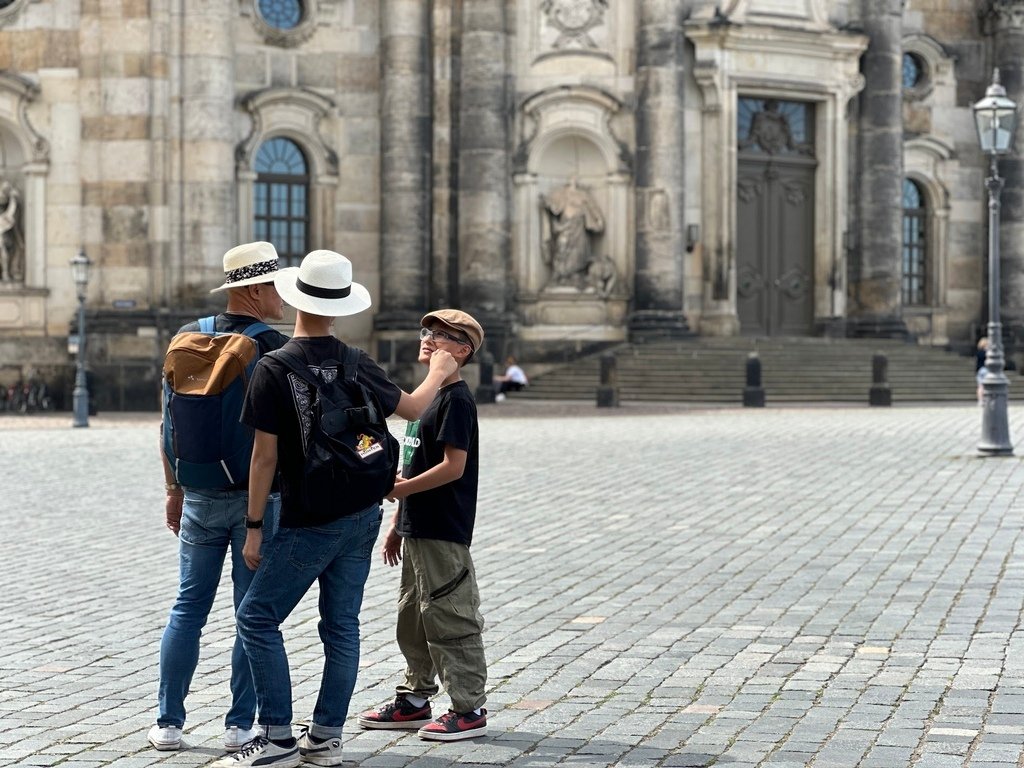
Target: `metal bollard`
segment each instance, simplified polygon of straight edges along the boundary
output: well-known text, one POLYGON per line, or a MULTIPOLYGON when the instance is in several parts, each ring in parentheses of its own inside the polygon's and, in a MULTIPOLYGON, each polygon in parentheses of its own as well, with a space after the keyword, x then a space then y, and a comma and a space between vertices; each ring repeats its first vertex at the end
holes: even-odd
POLYGON ((882 354, 875 354, 872 359, 872 385, 869 392, 869 406, 891 406, 892 400, 892 394, 887 379, 887 357, 882 354))
POLYGON ((601 356, 600 363, 600 379, 601 383, 596 392, 596 407, 619 407, 619 395, 617 379, 617 357, 612 353, 606 353, 601 356))
POLYGON ((480 380, 475 392, 475 398, 476 402, 482 404, 495 403, 495 395, 493 375, 494 365, 494 358, 489 351, 485 349, 478 352, 478 357, 480 369, 480 380))
POLYGON ((743 407, 765 407, 765 392, 762 385, 761 362, 757 352, 750 352, 746 362, 746 385, 743 391, 743 407))

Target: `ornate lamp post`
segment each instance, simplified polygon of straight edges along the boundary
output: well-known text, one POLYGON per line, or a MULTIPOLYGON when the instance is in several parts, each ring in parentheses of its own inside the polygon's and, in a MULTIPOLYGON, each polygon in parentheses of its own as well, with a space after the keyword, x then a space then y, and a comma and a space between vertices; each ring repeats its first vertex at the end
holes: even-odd
POLYGON ((1012 455, 1007 415, 1008 381, 1004 373, 1004 359, 1000 313, 1000 272, 999 249, 1000 195, 1005 181, 998 174, 997 156, 1009 153, 1013 145, 1017 105, 1006 96, 1006 92, 999 80, 999 70, 995 68, 992 84, 986 89, 985 97, 972 106, 981 149, 990 156, 990 175, 987 179, 989 222, 988 234, 989 268, 989 301, 988 346, 985 363, 987 373, 982 382, 983 392, 983 411, 982 434, 977 449, 984 455, 1012 455))
POLYGON ((76 255, 70 261, 73 279, 77 290, 78 306, 78 337, 75 385, 73 391, 73 427, 88 427, 89 397, 85 368, 85 348, 86 344, 85 329, 85 300, 91 262, 81 248, 76 255))

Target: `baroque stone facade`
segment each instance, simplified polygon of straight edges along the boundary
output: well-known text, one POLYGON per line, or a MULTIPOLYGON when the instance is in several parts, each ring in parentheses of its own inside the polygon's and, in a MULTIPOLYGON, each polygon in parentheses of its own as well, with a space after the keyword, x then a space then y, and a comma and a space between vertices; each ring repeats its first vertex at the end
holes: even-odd
MULTIPOLYGON (((345 322, 344 332, 402 373, 415 347, 414 328, 426 308, 454 304, 477 314, 487 327, 491 353, 543 361, 618 341, 666 335, 910 335, 925 344, 971 346, 986 316, 984 161, 977 147, 971 110, 998 66, 1011 99, 1024 102, 1024 0, 727 0, 13 0, 0 5, 0 384, 35 369, 66 377, 70 368, 67 341, 77 302, 67 262, 81 247, 96 265, 88 291, 89 359, 102 407, 151 407, 166 340, 183 321, 218 307, 207 291, 220 282, 220 256, 236 242, 269 238, 289 261, 316 247, 345 252, 375 299, 373 312, 345 322)), ((1018 131, 1016 155, 1003 159, 1002 312, 1012 337, 1024 335, 1024 134, 1018 131)))

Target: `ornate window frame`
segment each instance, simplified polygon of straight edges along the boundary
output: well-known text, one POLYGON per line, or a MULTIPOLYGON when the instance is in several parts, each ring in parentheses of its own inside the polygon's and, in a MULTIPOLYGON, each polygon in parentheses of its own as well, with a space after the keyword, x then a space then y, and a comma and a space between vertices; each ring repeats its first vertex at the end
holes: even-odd
POLYGON ((940 43, 927 35, 912 35, 902 39, 902 49, 904 54, 909 54, 915 57, 922 67, 922 77, 916 85, 902 90, 904 99, 911 101, 923 100, 931 94, 937 85, 946 85, 951 82, 953 75, 954 60, 940 43))
POLYGON ((335 103, 325 96, 305 88, 270 88, 249 94, 240 100, 240 106, 248 112, 252 123, 250 134, 236 147, 236 168, 238 203, 238 230, 242 242, 253 239, 255 182, 257 177, 254 165, 256 151, 268 138, 285 137, 299 145, 309 165, 309 196, 307 202, 309 219, 307 249, 330 248, 333 242, 332 212, 339 178, 338 154, 322 139, 319 128, 323 119, 333 114, 335 103))
POLYGON ((32 0, 15 0, 12 3, 4 7, 0 8, 0 26, 13 22, 23 10, 32 0))
POLYGON ((317 0, 299 0, 302 15, 299 23, 291 29, 283 29, 272 26, 264 18, 259 8, 259 0, 250 0, 249 9, 255 29, 267 44, 286 48, 295 47, 304 43, 312 37, 318 24, 319 4, 317 0))
POLYGON ((951 211, 949 180, 955 172, 953 168, 954 150, 951 145, 933 136, 920 136, 904 142, 904 177, 916 183, 924 198, 923 202, 928 215, 925 222, 927 288, 925 305, 904 306, 902 312, 907 319, 917 318, 925 324, 919 332, 931 344, 942 344, 948 341, 945 330, 948 311, 949 234, 951 211))

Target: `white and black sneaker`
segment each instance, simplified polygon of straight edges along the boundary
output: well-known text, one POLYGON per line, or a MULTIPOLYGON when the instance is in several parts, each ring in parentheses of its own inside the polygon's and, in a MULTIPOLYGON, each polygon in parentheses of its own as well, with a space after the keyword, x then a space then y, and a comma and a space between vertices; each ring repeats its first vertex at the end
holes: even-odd
POLYGON ((302 763, 297 743, 294 738, 280 741, 271 741, 261 734, 246 744, 236 753, 220 759, 211 764, 209 768, 296 768, 302 763))
POLYGON ((322 739, 312 736, 307 729, 298 737, 298 748, 303 762, 319 766, 339 766, 343 764, 341 738, 336 736, 322 739))

